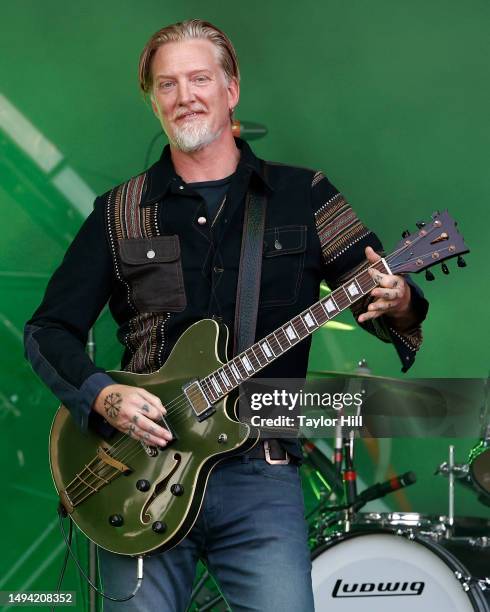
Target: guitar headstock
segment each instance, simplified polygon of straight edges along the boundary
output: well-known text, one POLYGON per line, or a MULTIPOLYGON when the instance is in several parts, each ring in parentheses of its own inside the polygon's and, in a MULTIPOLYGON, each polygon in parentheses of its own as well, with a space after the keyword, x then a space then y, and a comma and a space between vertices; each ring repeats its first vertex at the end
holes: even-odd
MULTIPOLYGON (((444 261, 457 256, 459 268, 466 265, 461 255, 469 252, 462 236, 458 231, 455 222, 447 211, 433 213, 431 222, 417 222, 418 231, 411 234, 403 232, 403 240, 399 242, 395 250, 386 260, 393 274, 406 273, 417 273, 438 264, 442 264, 442 271, 448 275, 449 271, 444 261)), ((427 271, 428 280, 433 279, 433 275, 427 271)))

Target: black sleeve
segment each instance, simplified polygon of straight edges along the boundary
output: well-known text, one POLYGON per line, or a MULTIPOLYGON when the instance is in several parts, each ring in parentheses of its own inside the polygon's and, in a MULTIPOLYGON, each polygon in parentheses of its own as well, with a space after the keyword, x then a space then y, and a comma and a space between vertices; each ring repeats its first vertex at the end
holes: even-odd
POLYGON ((112 261, 105 234, 103 199, 97 198, 92 212, 83 225, 67 251, 62 262, 49 281, 43 300, 25 327, 24 336, 26 357, 37 374, 70 411, 82 431, 87 428, 92 403, 103 388, 114 382, 102 369, 95 366, 85 351, 88 333, 110 296, 113 280, 112 261))
MULTIPOLYGON (((317 171, 312 178, 311 191, 311 202, 318 236, 321 246, 324 264, 324 277, 330 288, 334 289, 348 281, 369 265, 365 258, 364 247, 371 246, 377 253, 384 254, 382 245, 377 236, 362 223, 344 197, 328 180, 323 173, 317 171)), ((393 343, 402 363, 402 371, 407 371, 414 361, 416 352, 422 343, 422 335, 421 322, 426 318, 428 303, 419 287, 410 278, 406 278, 411 290, 411 307, 416 316, 417 321, 413 328, 402 332, 393 328, 389 318, 384 316, 359 324, 366 330, 384 341, 393 343)), ((367 295, 364 299, 352 305, 351 309, 357 321, 357 317, 366 310, 371 297, 367 295)))

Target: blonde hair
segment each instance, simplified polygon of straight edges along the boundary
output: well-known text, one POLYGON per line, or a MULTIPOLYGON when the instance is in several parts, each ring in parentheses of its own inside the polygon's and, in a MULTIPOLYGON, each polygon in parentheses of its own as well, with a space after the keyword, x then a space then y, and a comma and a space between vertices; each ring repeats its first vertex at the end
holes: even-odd
POLYGON ((218 28, 209 22, 197 19, 192 19, 167 26, 158 31, 149 39, 142 52, 140 57, 138 74, 140 89, 146 94, 150 92, 153 83, 151 67, 154 55, 158 48, 169 42, 180 42, 185 40, 198 39, 208 40, 214 44, 218 52, 219 61, 228 81, 235 79, 239 82, 240 78, 239 67, 236 52, 229 38, 218 28))

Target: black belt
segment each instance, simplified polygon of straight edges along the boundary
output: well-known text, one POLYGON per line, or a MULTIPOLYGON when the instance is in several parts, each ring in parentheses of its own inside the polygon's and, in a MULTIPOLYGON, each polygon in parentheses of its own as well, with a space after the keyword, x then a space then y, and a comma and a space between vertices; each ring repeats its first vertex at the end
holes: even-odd
POLYGON ((285 450, 277 439, 268 439, 264 440, 260 440, 257 445, 245 455, 252 459, 263 459, 270 464, 287 464, 295 462, 293 457, 285 450))

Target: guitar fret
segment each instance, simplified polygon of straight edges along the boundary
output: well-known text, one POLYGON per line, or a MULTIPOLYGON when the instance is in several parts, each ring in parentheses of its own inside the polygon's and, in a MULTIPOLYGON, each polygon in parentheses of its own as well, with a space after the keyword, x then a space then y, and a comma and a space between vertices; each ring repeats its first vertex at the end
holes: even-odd
POLYGON ((237 385, 238 385, 238 381, 229 364, 225 364, 222 369, 227 372, 226 373, 231 382, 233 387, 237 385))
POLYGON ((347 298, 350 304, 356 301, 356 299, 352 297, 346 287, 343 286, 338 290, 342 290, 344 294, 347 298))
POLYGON ((310 311, 314 317, 319 327, 320 326, 324 324, 324 323, 328 321, 328 317, 325 312, 323 305, 320 303, 316 303, 310 310, 310 311))
POLYGON ((355 277, 349 284, 347 287, 346 292, 350 300, 352 298, 354 299, 351 301, 356 301, 361 294, 362 294, 362 291, 355 277))
POLYGON ((328 298, 321 302, 323 308, 326 315, 328 319, 333 318, 333 316, 340 311, 332 293, 328 298))
POLYGON ((276 357, 282 354, 282 348, 274 332, 271 335, 267 337, 269 344, 270 345, 273 352, 276 357))
POLYGON ((346 308, 350 305, 351 302, 342 286, 338 289, 334 291, 332 295, 334 296, 335 302, 336 302, 338 306, 340 311, 344 310, 346 308))
POLYGON ((212 384, 216 390, 218 394, 218 396, 221 395, 222 391, 216 380, 214 376, 211 376, 210 379, 212 384))
POLYGON ((254 369, 251 364, 249 360, 245 354, 240 358, 240 360, 244 367, 246 372, 254 372, 254 369))
POLYGON ((231 361, 230 364, 230 368, 235 378, 237 383, 239 383, 243 378, 240 374, 240 373, 237 367, 233 361, 231 361))
POLYGON ((363 294, 368 293, 376 284, 372 278, 367 271, 362 271, 356 278, 359 285, 363 294))
POLYGON ((246 370, 240 358, 237 356, 234 360, 235 365, 238 370, 241 380, 246 380, 248 377, 246 370))
POLYGON ((291 343, 295 342, 298 338, 298 334, 292 324, 287 326, 285 331, 286 333, 287 338, 291 343))
POLYGON ((309 329, 313 329, 318 326, 318 325, 314 316, 311 310, 309 310, 302 318, 304 323, 308 330, 309 329))
POLYGON ((254 349, 253 345, 252 347, 248 348, 245 352, 246 357, 248 358, 254 370, 260 369, 261 366, 260 361, 257 356, 254 350, 254 349))
POLYGON ((266 339, 260 344, 261 348, 265 355, 268 360, 272 359, 274 355, 272 349, 268 343, 266 339))
POLYGON ((283 352, 292 345, 291 344, 287 338, 286 334, 282 328, 279 328, 275 334, 282 352, 283 352))
POLYGON ((294 328, 298 334, 299 338, 302 339, 308 335, 308 329, 302 317, 303 316, 298 316, 293 319, 292 323, 294 328))
POLYGON ((222 369, 218 371, 218 374, 223 381, 225 385, 225 387, 231 388, 232 386, 229 380, 224 371, 224 368, 220 368, 222 369))
POLYGON ((201 386, 202 390, 206 397, 209 403, 214 403, 215 400, 216 402, 217 396, 216 398, 209 382, 208 381, 209 376, 208 378, 203 379, 201 382, 201 386))
POLYGON ((261 367, 266 364, 268 363, 267 357, 266 356, 260 344, 256 344, 254 345, 253 345, 252 349, 258 360, 261 367), (258 356, 257 354, 258 351, 258 356))

